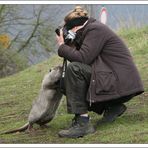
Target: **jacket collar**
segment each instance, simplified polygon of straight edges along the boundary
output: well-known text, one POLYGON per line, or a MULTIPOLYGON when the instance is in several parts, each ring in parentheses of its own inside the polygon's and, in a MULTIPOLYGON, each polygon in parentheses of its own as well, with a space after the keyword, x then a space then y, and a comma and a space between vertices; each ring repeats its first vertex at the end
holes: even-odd
POLYGON ((80 32, 78 33, 82 32, 81 33, 85 30, 86 26, 87 26, 91 23, 95 22, 97 20, 95 19, 91 17, 90 17, 84 27, 78 30, 77 33, 80 32))
POLYGON ((96 21, 97 20, 91 17, 88 19, 88 21, 86 25, 87 25, 96 21))
POLYGON ((97 20, 93 18, 89 18, 88 21, 83 28, 79 29, 76 33, 76 37, 74 41, 75 46, 79 49, 80 49, 83 39, 82 35, 86 27, 93 22, 94 22, 97 20))

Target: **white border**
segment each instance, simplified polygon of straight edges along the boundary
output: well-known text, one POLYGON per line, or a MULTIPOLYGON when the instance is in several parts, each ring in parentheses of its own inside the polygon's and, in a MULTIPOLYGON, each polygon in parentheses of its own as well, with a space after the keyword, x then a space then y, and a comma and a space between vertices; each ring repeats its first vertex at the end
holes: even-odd
POLYGON ((56 1, 58 0, 54 1, 49 1, 51 0, 47 1, 23 1, 19 0, 21 1, 0 1, 0 4, 148 4, 148 1, 90 1, 92 0, 88 1, 56 1))
MULTIPOLYGON (((69 147, 67 148, 71 147, 75 148, 73 147, 113 147, 111 148, 116 147, 114 148, 119 147, 123 147, 121 148, 128 147, 135 147, 133 148, 140 147, 148 147, 148 144, 0 144, 0 147, 69 147)), ((0 1, 0 4, 134 4, 132 5, 136 4, 140 5, 141 4, 148 4, 148 1, 90 1, 92 0, 88 1, 59 1, 55 0, 57 1, 0 1)))

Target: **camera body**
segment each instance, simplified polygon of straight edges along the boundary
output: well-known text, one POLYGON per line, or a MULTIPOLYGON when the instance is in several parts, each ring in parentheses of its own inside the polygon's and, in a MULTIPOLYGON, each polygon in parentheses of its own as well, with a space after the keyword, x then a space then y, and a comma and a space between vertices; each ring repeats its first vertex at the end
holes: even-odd
POLYGON ((62 29, 62 27, 61 26, 57 26, 59 27, 55 29, 56 34, 59 36, 60 36, 60 29, 62 29))
POLYGON ((58 36, 60 36, 60 31, 62 28, 63 34, 63 36, 65 44, 73 43, 74 40, 76 36, 76 33, 72 31, 67 29, 65 25, 64 27, 59 26, 58 29, 57 27, 55 31, 58 36))

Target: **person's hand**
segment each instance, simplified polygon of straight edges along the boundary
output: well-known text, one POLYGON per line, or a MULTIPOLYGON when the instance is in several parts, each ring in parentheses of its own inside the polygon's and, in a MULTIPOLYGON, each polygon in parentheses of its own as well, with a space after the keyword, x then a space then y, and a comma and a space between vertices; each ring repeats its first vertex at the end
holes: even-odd
POLYGON ((60 36, 56 35, 57 42, 59 46, 63 44, 64 44, 63 32, 61 28, 60 31, 60 36))

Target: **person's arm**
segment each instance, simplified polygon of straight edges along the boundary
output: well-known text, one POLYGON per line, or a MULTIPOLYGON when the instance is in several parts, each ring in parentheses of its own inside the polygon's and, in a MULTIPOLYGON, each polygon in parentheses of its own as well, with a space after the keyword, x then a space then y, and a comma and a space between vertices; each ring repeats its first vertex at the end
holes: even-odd
POLYGON ((68 60, 74 62, 72 61, 81 62, 87 64, 91 64, 93 61, 98 55, 101 51, 106 41, 106 36, 104 32, 101 28, 94 28, 96 27, 88 29, 87 34, 86 32, 85 38, 80 49, 81 50, 76 50, 76 48, 73 48, 67 45, 63 44, 59 47, 58 51, 58 55, 67 59, 68 60))

